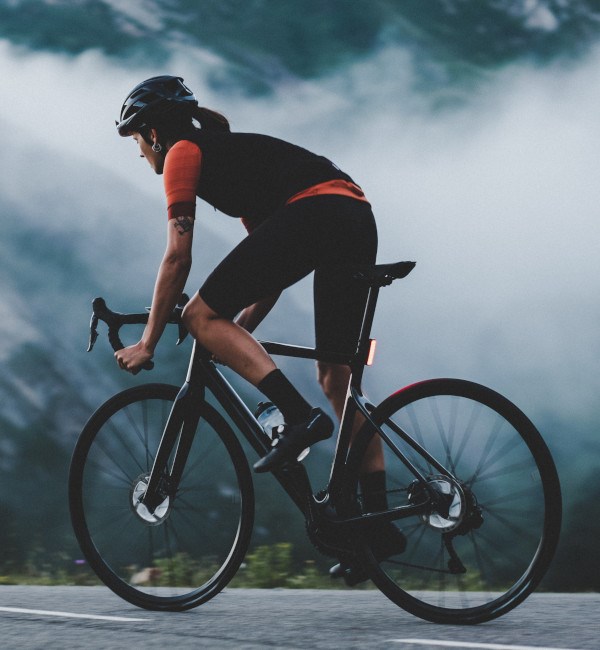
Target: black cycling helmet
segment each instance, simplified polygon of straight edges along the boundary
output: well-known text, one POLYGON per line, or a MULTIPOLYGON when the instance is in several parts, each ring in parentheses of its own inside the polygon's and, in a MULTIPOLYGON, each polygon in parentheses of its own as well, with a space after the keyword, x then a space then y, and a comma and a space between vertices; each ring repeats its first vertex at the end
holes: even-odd
POLYGON ((188 107, 197 106, 198 102, 190 89, 183 82, 183 78, 165 75, 151 78, 140 83, 130 92, 123 104, 120 114, 120 120, 116 122, 118 131, 121 136, 128 136, 135 132, 139 132, 142 128, 155 126, 164 117, 175 110, 184 106, 188 107))

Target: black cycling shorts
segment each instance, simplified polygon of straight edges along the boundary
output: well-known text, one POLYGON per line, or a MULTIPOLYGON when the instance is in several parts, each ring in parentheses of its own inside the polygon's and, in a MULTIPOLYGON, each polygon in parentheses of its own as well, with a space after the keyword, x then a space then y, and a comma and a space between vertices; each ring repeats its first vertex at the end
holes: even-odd
POLYGON ((348 270, 351 266, 375 263, 377 248, 377 231, 370 204, 340 195, 320 195, 302 199, 285 206, 266 220, 234 248, 209 276, 199 291, 200 297, 219 315, 232 319, 244 308, 281 291, 314 271, 314 301, 316 348, 325 351, 346 353, 355 351, 364 311, 368 288, 354 280, 348 270))

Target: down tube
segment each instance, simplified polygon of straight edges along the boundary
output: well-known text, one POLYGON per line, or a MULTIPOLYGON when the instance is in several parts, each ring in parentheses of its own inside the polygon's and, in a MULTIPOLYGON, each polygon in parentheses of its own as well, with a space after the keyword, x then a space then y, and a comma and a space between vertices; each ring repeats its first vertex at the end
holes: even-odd
MULTIPOLYGON (((210 360, 201 360, 206 387, 215 397, 235 424, 261 458, 268 450, 270 441, 248 408, 241 400, 226 379, 210 360)), ((278 481, 303 514, 307 514, 308 499, 311 495, 306 493, 286 470, 273 471, 274 476, 278 481)))

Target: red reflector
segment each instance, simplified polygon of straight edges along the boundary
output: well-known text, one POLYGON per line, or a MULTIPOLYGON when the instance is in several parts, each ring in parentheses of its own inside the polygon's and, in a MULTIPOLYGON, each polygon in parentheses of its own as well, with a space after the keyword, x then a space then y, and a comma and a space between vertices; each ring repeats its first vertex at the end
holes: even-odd
POLYGON ((376 339, 370 339, 370 343, 368 355, 366 365, 369 366, 373 365, 376 348, 377 343, 376 339))

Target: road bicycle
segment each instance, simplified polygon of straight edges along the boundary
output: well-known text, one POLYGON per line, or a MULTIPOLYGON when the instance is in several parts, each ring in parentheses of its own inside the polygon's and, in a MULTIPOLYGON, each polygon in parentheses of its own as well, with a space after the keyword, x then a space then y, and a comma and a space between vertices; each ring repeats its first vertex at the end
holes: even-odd
MULTIPOLYGON (((438 623, 475 624, 503 615, 523 601, 539 584, 555 554, 561 522, 561 494, 558 476, 548 448, 531 421, 510 401, 489 388, 461 379, 432 379, 401 388, 375 407, 364 395, 360 384, 373 347, 370 333, 380 288, 411 273, 413 261, 360 267, 352 272, 356 282, 369 286, 363 320, 355 351, 346 355, 280 343, 261 342, 270 354, 348 364, 351 369, 346 405, 338 435, 327 488, 314 493, 304 465, 294 460, 272 474, 305 518, 307 534, 320 552, 358 565, 389 599, 415 616, 438 623), (388 509, 371 513, 364 507, 359 478, 362 460, 373 435, 381 438, 386 464, 388 509), (379 558, 374 530, 389 530, 389 522, 401 529, 407 540, 406 550, 397 556, 379 558), (358 413, 365 421, 352 442, 352 425, 358 413)), ((262 457, 272 444, 252 413, 220 371, 207 350, 195 342, 183 387, 152 383, 124 390, 105 402, 87 422, 77 442, 70 467, 69 494, 72 521, 79 544, 90 566, 110 589, 130 603, 152 610, 184 610, 203 604, 221 591, 237 573, 249 546, 255 509, 252 475, 239 435, 262 457)), ((93 302, 90 350, 96 339, 99 319, 107 323, 109 340, 115 350, 122 348, 118 330, 123 324, 147 322, 148 313, 124 314, 112 312, 100 297, 93 302)), ((179 324, 182 339, 181 302, 170 321, 179 324)))

